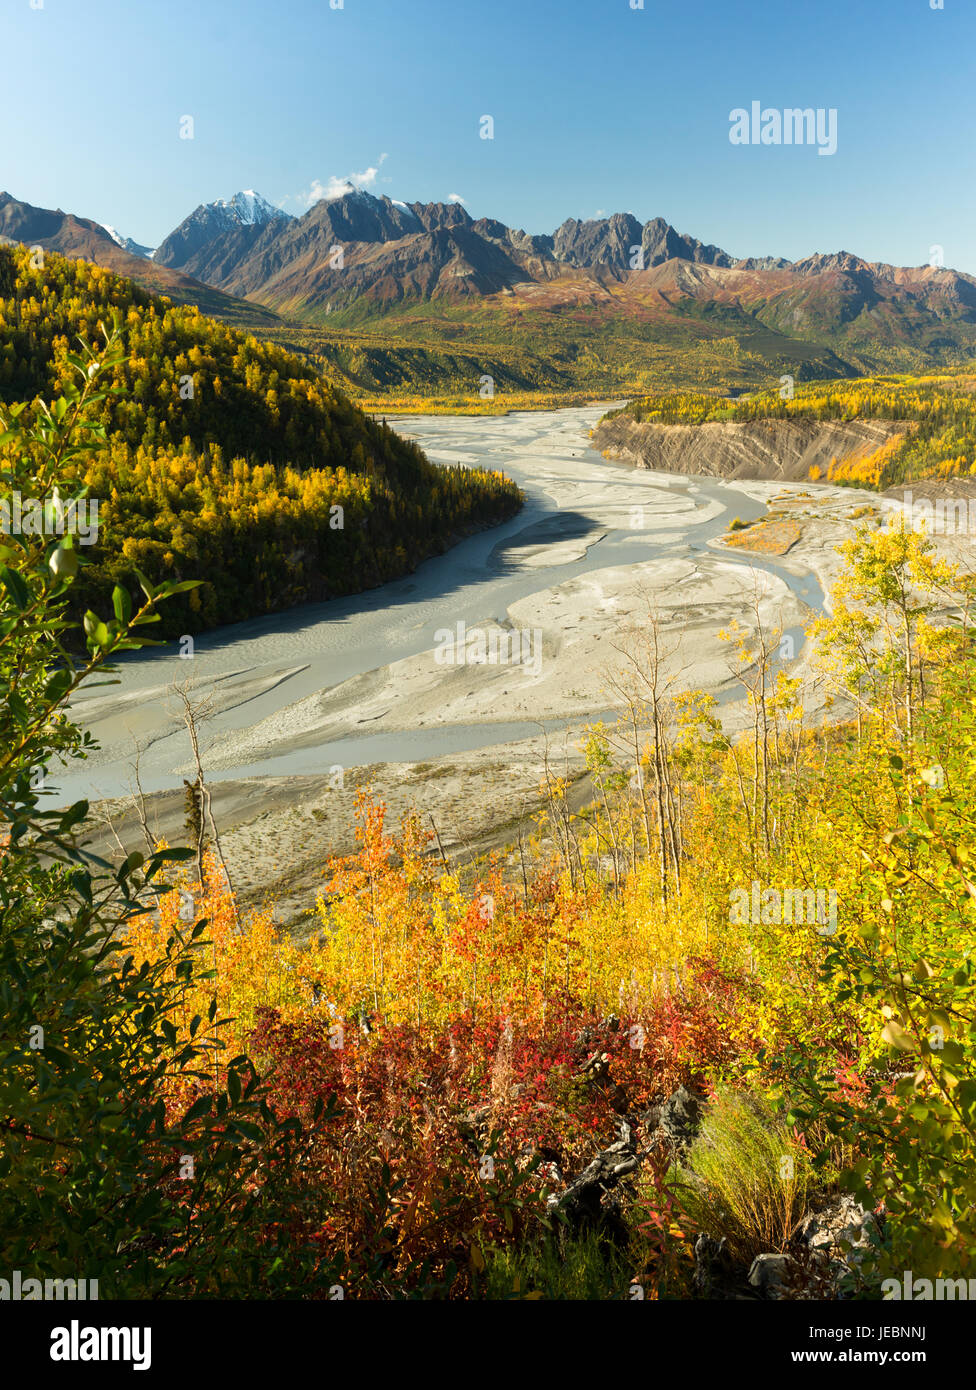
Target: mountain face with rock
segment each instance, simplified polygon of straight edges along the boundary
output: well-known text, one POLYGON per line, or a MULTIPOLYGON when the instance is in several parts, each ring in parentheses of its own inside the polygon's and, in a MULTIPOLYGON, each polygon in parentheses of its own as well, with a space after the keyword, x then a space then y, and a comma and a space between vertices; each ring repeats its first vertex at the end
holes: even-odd
POLYGON ((154 253, 153 249, 136 242, 130 237, 124 235, 112 226, 103 224, 104 229, 115 242, 124 250, 145 259, 151 259, 154 253))
POLYGON ((250 296, 292 311, 319 309, 324 301, 337 309, 361 298, 383 303, 414 299, 482 297, 504 292, 527 282, 545 284, 564 275, 564 268, 591 270, 618 278, 675 258, 718 266, 731 266, 734 260, 718 248, 678 233, 660 217, 642 225, 629 213, 590 221, 567 220, 551 235, 532 235, 488 217, 475 221, 460 203, 406 204, 355 189, 335 199, 319 201, 299 219, 266 218, 252 228, 230 225, 224 217, 211 216, 212 205, 197 210, 164 240, 155 257, 229 293, 250 296))
POLYGON ((250 247, 241 235, 209 249, 188 262, 190 272, 209 283, 215 259, 222 256, 220 286, 230 293, 253 298, 299 315, 328 305, 347 306, 362 297, 380 304, 415 299, 478 297, 496 294, 527 278, 526 258, 503 237, 497 239, 478 230, 464 210, 456 205, 434 204, 402 208, 387 199, 373 199, 366 195, 354 195, 334 202, 317 204, 303 217, 282 228, 270 223, 250 247))
POLYGON ((562 224, 552 237, 552 252, 556 260, 582 268, 603 265, 622 273, 654 266, 672 258, 730 267, 733 259, 716 247, 703 245, 700 241, 680 234, 663 219, 657 217, 643 225, 630 213, 585 222, 569 219, 562 224))
POLYGON ((154 292, 166 295, 178 303, 196 304, 203 310, 234 324, 271 327, 276 321, 276 315, 259 305, 245 305, 215 287, 197 280, 177 269, 160 264, 142 254, 144 248, 134 251, 115 233, 96 221, 54 209, 43 209, 17 199, 7 192, 0 192, 0 241, 35 246, 70 258, 87 260, 138 282, 154 292))
POLYGON ((826 476, 832 460, 870 454, 906 430, 901 421, 881 420, 823 421, 771 419, 742 422, 727 421, 688 425, 639 422, 623 412, 603 418, 592 431, 591 444, 606 455, 626 459, 639 467, 662 472, 719 477, 726 479, 766 479, 776 481, 804 481, 817 476, 826 476))
POLYGON ((244 233, 243 241, 239 245, 237 254, 241 255, 268 223, 285 223, 291 220, 288 214, 273 206, 252 189, 235 194, 230 200, 220 200, 199 206, 168 235, 156 250, 153 258, 158 264, 170 266, 195 275, 192 263, 200 252, 224 236, 244 233))
POLYGON ((727 316, 734 330, 744 318, 784 335, 851 348, 869 343, 939 353, 946 345, 964 352, 976 346, 976 278, 941 267, 900 268, 870 263, 850 253, 816 254, 795 263, 769 256, 736 259, 722 249, 681 233, 660 217, 642 223, 629 212, 591 220, 568 219, 551 234, 531 234, 489 217, 474 220, 460 203, 404 203, 352 189, 338 198, 317 202, 303 216, 290 219, 264 203, 260 216, 240 220, 228 203, 198 209, 165 240, 154 258, 224 292, 313 323, 350 309, 359 317, 385 313, 399 306, 442 300, 467 305, 487 300, 561 312, 583 309, 636 318, 727 316))
POLYGON ((452 306, 452 315, 474 316, 502 343, 518 321, 541 325, 538 352, 565 338, 571 356, 580 331, 616 331, 622 324, 642 341, 667 344, 724 337, 762 355, 770 335, 802 360, 807 344, 818 358, 834 352, 842 372, 853 362, 862 370, 904 362, 909 370, 924 364, 959 361, 976 352, 976 278, 941 266, 899 267, 866 261, 851 253, 815 254, 793 263, 774 255, 736 259, 720 248, 679 232, 661 217, 642 223, 629 212, 590 220, 567 219, 551 234, 532 234, 487 216, 474 220, 461 202, 407 203, 352 188, 337 198, 319 200, 298 218, 284 213, 252 190, 196 208, 147 259, 147 248, 84 217, 37 208, 0 194, 0 235, 94 261, 234 322, 273 323, 279 314, 309 325, 361 326, 375 319, 403 324, 403 315, 428 315, 430 340, 440 343, 445 323, 437 304, 452 306))

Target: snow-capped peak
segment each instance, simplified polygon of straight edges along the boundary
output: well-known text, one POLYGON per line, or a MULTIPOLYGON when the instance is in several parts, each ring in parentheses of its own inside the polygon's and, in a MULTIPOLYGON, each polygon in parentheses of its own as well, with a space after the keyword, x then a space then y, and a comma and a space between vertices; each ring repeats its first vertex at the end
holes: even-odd
POLYGON ((232 219, 242 226, 261 225, 277 216, 287 215, 270 203, 254 190, 250 189, 237 192, 228 200, 218 199, 211 206, 224 210, 231 215, 232 219))
POLYGON ((103 228, 111 238, 118 246, 131 254, 147 259, 152 259, 154 250, 136 242, 130 237, 123 236, 116 228, 107 224, 101 224, 103 228))

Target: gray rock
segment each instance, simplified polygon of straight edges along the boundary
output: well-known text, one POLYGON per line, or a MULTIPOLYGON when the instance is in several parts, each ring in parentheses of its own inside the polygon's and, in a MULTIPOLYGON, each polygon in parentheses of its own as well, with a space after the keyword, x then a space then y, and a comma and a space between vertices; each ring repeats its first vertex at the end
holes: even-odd
POLYGON ((748 1278, 749 1284, 768 1300, 836 1298, 842 1293, 841 1285, 857 1275, 860 1266, 880 1240, 880 1228, 877 1219, 848 1193, 832 1200, 819 1211, 809 1212, 798 1225, 791 1241, 791 1253, 763 1253, 753 1261, 748 1278))
POLYGON ((736 1275, 735 1263, 728 1250, 726 1238, 717 1239, 705 1233, 698 1235, 694 1248, 694 1260, 693 1286, 697 1296, 705 1298, 728 1296, 728 1291, 736 1275))
POLYGON ((682 1086, 659 1108, 653 1107, 642 1117, 651 1145, 666 1144, 676 1150, 686 1147, 698 1131, 704 1102, 682 1086))
POLYGON ((620 1233, 626 1239, 627 1228, 622 1218, 619 1199, 615 1190, 621 1181, 637 1170, 641 1161, 630 1125, 623 1120, 620 1124, 620 1139, 596 1156, 584 1170, 562 1192, 549 1197, 547 1207, 548 1215, 559 1218, 565 1226, 577 1231, 588 1229, 600 1229, 612 1236, 620 1233))
POLYGON ((778 1300, 789 1297, 793 1264, 789 1255, 768 1253, 755 1257, 749 1272, 748 1283, 764 1297, 771 1300, 778 1300))
POLYGON ((849 1194, 843 1194, 820 1211, 808 1213, 798 1225, 794 1239, 812 1251, 821 1253, 833 1262, 845 1266, 841 1273, 848 1269, 856 1269, 879 1243, 881 1234, 877 1218, 849 1194))

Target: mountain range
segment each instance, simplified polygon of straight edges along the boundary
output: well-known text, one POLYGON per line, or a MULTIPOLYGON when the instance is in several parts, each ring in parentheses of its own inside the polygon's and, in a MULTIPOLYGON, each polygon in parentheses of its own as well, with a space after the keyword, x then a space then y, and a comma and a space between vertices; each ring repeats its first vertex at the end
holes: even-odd
POLYGON ((442 346, 459 334, 493 343, 511 343, 519 324, 530 323, 544 355, 547 336, 573 340, 570 321, 592 336, 609 323, 639 344, 699 341, 714 345, 734 340, 778 363, 813 356, 825 374, 958 361, 976 353, 976 277, 943 266, 897 267, 847 253, 815 254, 796 262, 769 256, 739 258, 677 230, 661 217, 642 223, 629 212, 591 220, 566 219, 552 234, 532 234, 487 217, 475 220, 459 201, 410 204, 352 188, 337 198, 320 201, 295 218, 251 190, 196 208, 153 251, 86 218, 36 208, 0 193, 0 234, 104 264, 180 301, 194 300, 210 313, 260 328, 281 321, 332 332, 380 330, 442 346))
POLYGON ((629 212, 591 220, 568 219, 551 234, 533 235, 488 217, 475 220, 460 203, 404 203, 352 189, 339 198, 314 204, 302 217, 289 217, 253 193, 197 209, 162 242, 153 260, 225 293, 254 301, 290 317, 314 323, 346 310, 381 312, 413 302, 477 300, 510 297, 534 308, 587 306, 644 316, 705 307, 750 315, 776 331, 800 337, 895 345, 906 340, 927 350, 976 344, 976 278, 941 266, 902 268, 867 261, 847 252, 813 255, 797 262, 769 256, 740 259, 678 231, 661 217, 642 223, 629 212), (244 202, 253 213, 242 217, 236 208, 244 202))

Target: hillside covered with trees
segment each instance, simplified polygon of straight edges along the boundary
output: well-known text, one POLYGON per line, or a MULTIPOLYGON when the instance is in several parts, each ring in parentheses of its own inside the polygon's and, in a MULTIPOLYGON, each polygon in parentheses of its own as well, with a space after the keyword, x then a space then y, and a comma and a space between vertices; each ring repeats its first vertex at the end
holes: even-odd
POLYGON ((852 376, 859 369, 828 347, 785 336, 741 312, 644 314, 617 313, 617 302, 545 305, 503 297, 473 304, 401 305, 371 316, 356 308, 329 315, 328 324, 262 328, 262 335, 303 352, 358 403, 393 413, 464 410, 481 413, 619 398, 680 386, 686 389, 748 389, 788 371, 798 379, 852 376), (486 374, 493 379, 494 398, 481 396, 481 380, 486 374))
POLYGON ((703 392, 668 391, 639 397, 618 410, 610 411, 604 419, 628 418, 636 424, 665 425, 699 425, 718 422, 739 423, 774 420, 818 422, 872 420, 903 422, 905 427, 876 450, 833 460, 825 470, 810 474, 813 479, 881 490, 911 480, 952 478, 970 475, 976 470, 976 367, 970 366, 922 376, 898 375, 860 378, 844 381, 815 381, 768 388, 732 400, 703 392))
POLYGON ((162 619, 165 633, 189 632, 315 600, 361 591, 402 574, 468 530, 502 520, 521 505, 517 487, 498 473, 435 466, 413 445, 363 414, 305 359, 213 320, 192 307, 175 305, 92 263, 0 247, 0 401, 27 404, 26 422, 35 417, 31 402, 56 396, 69 378, 78 341, 103 345, 100 325, 119 324, 121 349, 95 423, 102 432, 71 479, 99 503, 97 543, 79 552, 86 561, 72 601, 83 610, 107 599, 116 583, 132 588, 135 568, 154 582, 200 578, 201 588, 175 598, 162 619))

